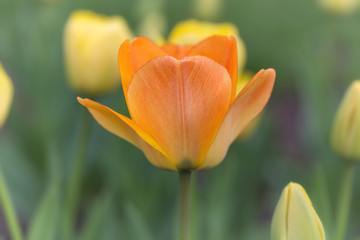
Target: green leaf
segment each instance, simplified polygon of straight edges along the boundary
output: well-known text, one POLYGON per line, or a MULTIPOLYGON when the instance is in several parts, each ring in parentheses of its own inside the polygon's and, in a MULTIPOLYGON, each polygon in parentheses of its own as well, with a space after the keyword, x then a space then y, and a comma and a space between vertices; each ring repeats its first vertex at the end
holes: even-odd
POLYGON ((31 222, 30 227, 28 233, 28 240, 51 240, 55 239, 60 219, 60 169, 59 165, 60 159, 56 146, 53 142, 50 142, 48 146, 47 159, 47 166, 49 174, 47 178, 48 178, 48 185, 46 190, 31 222))
POLYGON ((28 234, 28 240, 51 240, 55 239, 56 234, 56 230, 58 225, 60 214, 59 190, 56 185, 50 184, 38 208, 34 217, 31 222, 28 234))

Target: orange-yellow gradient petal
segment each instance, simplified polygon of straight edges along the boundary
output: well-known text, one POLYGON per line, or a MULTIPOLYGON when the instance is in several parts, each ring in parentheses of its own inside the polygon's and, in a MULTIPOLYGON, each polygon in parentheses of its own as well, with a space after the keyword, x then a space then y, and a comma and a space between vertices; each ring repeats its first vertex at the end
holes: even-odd
POLYGON ((194 46, 190 45, 179 45, 171 43, 164 44, 161 48, 165 51, 171 56, 176 58, 180 60, 186 56, 190 50, 194 48, 194 46))
POLYGON ((78 96, 78 101, 84 106, 88 108, 89 111, 93 116, 98 123, 104 128, 110 132, 118 136, 131 143, 137 147, 144 151, 145 155, 152 164, 160 168, 171 170, 177 170, 175 164, 164 154, 161 148, 149 134, 144 131, 133 121, 125 116, 118 113, 103 105, 88 99, 83 99, 78 96))
POLYGON ((130 54, 130 44, 131 46, 130 40, 125 40, 122 44, 119 49, 118 56, 118 64, 120 72, 121 80, 124 93, 127 102, 127 98, 126 94, 132 77, 134 73, 134 71, 131 65, 130 54))
POLYGON ((201 164, 198 169, 209 168, 216 166, 223 160, 230 145, 246 126, 264 108, 270 97, 273 87, 275 79, 275 72, 272 68, 267 70, 262 70, 257 74, 253 78, 242 90, 237 96, 230 108, 223 121, 215 139, 205 159, 201 164))
POLYGON ((169 156, 176 162, 178 169, 195 169, 204 158, 214 139, 222 121, 228 109, 231 93, 231 80, 228 73, 224 67, 209 58, 201 56, 188 57, 180 61, 170 56, 164 56, 152 60, 137 71, 134 75, 128 91, 128 107, 132 114, 133 120, 155 139, 165 152, 169 156))
POLYGON ((232 81, 232 87, 231 102, 235 97, 236 93, 236 89, 238 77, 237 47, 235 38, 231 36, 213 36, 208 38, 207 38, 202 41, 196 45, 194 47, 187 55, 190 56, 194 56, 199 55, 208 57, 214 60, 218 63, 224 66, 227 70, 229 74, 232 81))
POLYGON ((119 69, 121 74, 121 78, 125 96, 127 93, 128 87, 131 81, 133 74, 146 63, 152 59, 161 56, 169 55, 157 45, 150 40, 144 37, 137 37, 131 42, 128 40, 123 43, 119 49, 118 60, 119 69))

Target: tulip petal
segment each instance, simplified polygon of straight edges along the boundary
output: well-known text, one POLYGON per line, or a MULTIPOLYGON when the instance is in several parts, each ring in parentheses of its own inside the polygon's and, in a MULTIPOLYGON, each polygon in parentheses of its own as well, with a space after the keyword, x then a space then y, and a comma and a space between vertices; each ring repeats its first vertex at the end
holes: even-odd
POLYGON ((171 56, 176 58, 180 60, 181 59, 185 57, 190 50, 191 50, 195 47, 192 45, 179 45, 171 43, 164 44, 161 48, 165 51, 171 56))
POLYGON ((224 36, 214 35, 216 36, 209 37, 200 42, 196 45, 194 47, 187 55, 190 56, 194 56, 199 55, 208 57, 214 60, 218 63, 224 66, 227 70, 231 78, 232 82, 232 87, 231 102, 233 101, 236 95, 236 89, 238 78, 238 71, 237 46, 235 38, 231 36, 224 36))
POLYGON ((152 59, 160 56, 164 56, 169 55, 157 45, 150 40, 144 37, 137 37, 131 42, 128 40, 123 43, 120 47, 118 55, 118 62, 124 93, 127 101, 127 93, 133 74, 146 63, 152 59))
POLYGON ((237 96, 226 115, 222 123, 215 139, 205 159, 197 169, 210 168, 216 166, 223 160, 230 145, 241 132, 261 111, 269 100, 273 87, 275 79, 275 71, 271 69, 259 71, 247 85, 242 90, 237 96))
POLYGON ((283 239, 306 240, 312 239, 313 240, 326 240, 324 229, 322 223, 315 210, 308 195, 303 187, 299 184, 290 182, 284 189, 279 200, 274 213, 271 225, 271 239, 274 240, 283 239))
POLYGON ((152 164, 160 168, 171 170, 177 170, 175 165, 172 160, 167 157, 162 149, 150 135, 144 131, 133 121, 125 116, 118 113, 103 105, 91 100, 78 97, 78 101, 84 106, 87 107, 89 111, 93 116, 98 123, 104 128, 110 132, 120 137, 134 145, 144 151, 145 155, 152 164))
POLYGON ((129 109, 135 122, 149 133, 171 158, 175 160, 178 169, 193 169, 203 160, 228 109, 231 92, 231 80, 228 73, 224 67, 209 58, 201 56, 188 57, 180 61, 170 56, 164 56, 152 60, 137 71, 134 75, 128 91, 129 109))
POLYGON ((131 81, 131 79, 134 73, 134 71, 131 64, 130 55, 130 47, 131 45, 130 40, 125 40, 122 44, 119 49, 118 56, 118 64, 120 72, 121 80, 124 93, 127 102, 127 97, 126 92, 127 94, 128 87, 131 81))

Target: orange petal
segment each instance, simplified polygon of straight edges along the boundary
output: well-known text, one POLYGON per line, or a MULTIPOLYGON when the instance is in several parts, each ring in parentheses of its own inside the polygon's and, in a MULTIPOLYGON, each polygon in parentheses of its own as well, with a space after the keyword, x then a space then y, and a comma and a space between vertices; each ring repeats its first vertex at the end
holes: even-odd
POLYGON ((131 43, 130 45, 130 40, 125 40, 127 41, 123 42, 119 49, 118 56, 118 64, 120 72, 121 79, 123 90, 126 100, 127 102, 127 93, 128 87, 131 81, 131 79, 134 73, 134 71, 131 64, 130 55, 130 49, 131 43))
POLYGON ((178 169, 195 169, 205 156, 228 109, 231 92, 231 80, 225 68, 207 57, 197 56, 186 58, 180 61, 170 56, 165 56, 154 59, 137 71, 134 75, 128 91, 129 109, 135 122, 149 133, 168 155, 176 162, 178 169))
POLYGON ((275 79, 275 72, 272 68, 267 70, 262 70, 257 74, 250 81, 237 96, 225 117, 223 122, 211 147, 205 159, 201 164, 198 169, 209 168, 216 166, 223 160, 230 145, 241 132, 262 110, 268 101, 272 91, 275 79))
POLYGON ((157 45, 150 40, 144 37, 137 37, 131 42, 128 40, 124 42, 121 46, 119 50, 118 57, 118 63, 122 81, 124 94, 127 101, 127 94, 128 88, 132 78, 133 74, 146 63, 152 59, 161 56, 169 55, 157 45))
POLYGON ((193 49, 194 46, 190 45, 179 45, 171 43, 170 43, 163 45, 161 48, 165 51, 171 56, 176 58, 180 60, 180 59, 184 58, 191 49, 193 49))
POLYGON ((236 89, 238 78, 237 47, 235 38, 231 36, 217 36, 217 35, 205 39, 197 44, 187 55, 192 56, 199 55, 208 57, 214 60, 218 63, 224 66, 227 70, 231 78, 232 82, 232 86, 231 103, 235 97, 236 93, 236 89))
POLYGON ((146 63, 154 58, 161 56, 164 56, 169 55, 156 44, 147 38, 143 37, 136 37, 132 42, 130 48, 130 56, 131 62, 134 72, 135 72, 140 68, 146 63))
POLYGON ((78 101, 84 106, 87 107, 89 111, 93 116, 98 123, 104 128, 110 132, 118 136, 131 143, 137 147, 143 150, 146 156, 151 163, 157 167, 166 169, 171 170, 177 170, 175 164, 166 156, 161 148, 151 136, 144 131, 133 121, 125 116, 118 113, 103 105, 91 100, 78 97, 78 101))

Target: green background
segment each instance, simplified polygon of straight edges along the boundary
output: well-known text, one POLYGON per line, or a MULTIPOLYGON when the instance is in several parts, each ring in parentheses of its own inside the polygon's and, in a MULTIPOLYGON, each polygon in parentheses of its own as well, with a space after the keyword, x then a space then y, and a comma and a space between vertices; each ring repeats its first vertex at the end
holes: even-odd
MULTIPOLYGON (((277 73, 275 88, 255 134, 248 140, 235 142, 230 148, 225 160, 215 169, 193 173, 192 208, 192 240, 249 239, 270 239, 270 226, 271 218, 282 189, 290 181, 298 182, 305 187, 325 227, 327 236, 331 240, 342 167, 342 163, 329 147, 329 137, 333 118, 342 96, 350 82, 360 77, 360 11, 341 17, 322 10, 315 0, 252 0, 236 1, 224 1, 215 22, 231 22, 237 26, 247 49, 248 56, 246 69, 256 72, 263 68, 273 67, 277 73)), ((64 64, 62 42, 64 24, 73 10, 89 9, 102 14, 125 16, 134 33, 148 11, 155 9, 163 12, 167 21, 167 34, 177 22, 196 17, 190 1, 165 1, 152 4, 148 1, 82 0, 60 0, 49 3, 27 0, 0 0, 0 59, 14 83, 15 93, 10 115, 0 134, 0 164, 5 176, 24 231, 34 228, 34 215, 41 224, 38 231, 48 234, 44 239, 57 239, 60 232, 62 206, 82 116, 88 112, 76 101, 77 93, 71 91, 67 85, 64 64)), ((178 173, 158 170, 148 162, 142 152, 123 140, 109 133, 92 120, 92 126, 79 202, 76 224, 77 239, 136 239, 145 240, 172 239, 177 230, 178 190, 178 173)), ((356 177, 349 227, 349 240, 360 236, 360 194, 359 177, 356 177)), ((115 93, 96 100, 121 113, 127 112, 122 90, 118 89, 115 93)), ((4 219, 0 217, 0 235, 9 240, 4 219)))

